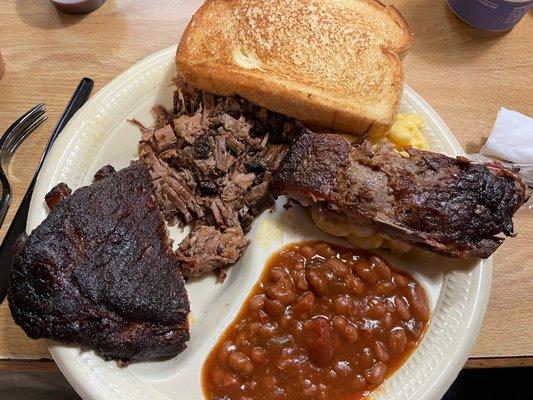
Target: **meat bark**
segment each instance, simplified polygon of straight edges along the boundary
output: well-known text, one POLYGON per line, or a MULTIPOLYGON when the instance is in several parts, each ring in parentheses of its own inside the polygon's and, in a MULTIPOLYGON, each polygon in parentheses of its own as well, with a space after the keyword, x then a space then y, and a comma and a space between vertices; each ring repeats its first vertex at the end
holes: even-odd
POLYGON ((338 135, 305 132, 292 147, 275 175, 272 189, 278 194, 286 194, 304 204, 317 203, 321 209, 358 224, 369 226, 388 237, 441 254, 452 257, 468 258, 472 255, 487 259, 505 239, 495 236, 502 233, 508 236, 514 236, 512 217, 525 200, 527 194, 526 187, 516 173, 496 163, 488 164, 475 164, 462 157, 452 158, 433 152, 409 149, 407 158, 395 151, 391 144, 383 144, 374 148, 368 143, 352 145, 338 135))
POLYGON ((49 203, 52 208, 48 217, 28 236, 22 235, 17 244, 10 278, 9 303, 13 317, 31 338, 50 338, 66 343, 77 343, 95 348, 107 359, 130 361, 172 356, 184 349, 189 338, 187 317, 190 309, 178 260, 172 251, 170 238, 155 198, 155 192, 148 170, 140 163, 134 162, 129 167, 114 173, 109 168, 99 171, 97 182, 77 190, 70 196, 65 196, 69 191, 65 184, 61 184, 50 193, 61 193, 60 200, 49 203))

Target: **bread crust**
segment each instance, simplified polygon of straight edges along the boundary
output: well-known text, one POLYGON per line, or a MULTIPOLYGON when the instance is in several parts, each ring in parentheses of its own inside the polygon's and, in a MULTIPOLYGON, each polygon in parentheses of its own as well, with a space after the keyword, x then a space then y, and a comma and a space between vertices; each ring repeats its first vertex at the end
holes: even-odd
POLYGON ((393 5, 386 5, 378 0, 373 0, 377 3, 384 7, 390 15, 395 21, 403 32, 406 34, 401 37, 404 39, 400 45, 393 49, 390 49, 395 52, 402 58, 409 48, 411 44, 412 40, 412 32, 407 22, 403 16, 397 8, 393 5))

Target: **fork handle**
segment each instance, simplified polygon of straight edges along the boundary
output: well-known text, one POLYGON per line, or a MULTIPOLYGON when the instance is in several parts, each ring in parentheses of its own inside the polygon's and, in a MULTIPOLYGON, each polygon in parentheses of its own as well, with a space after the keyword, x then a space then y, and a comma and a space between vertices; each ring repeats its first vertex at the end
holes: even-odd
POLYGON ((55 127, 44 151, 31 182, 15 215, 0 247, 0 303, 4 300, 8 289, 9 274, 13 258, 12 249, 18 238, 25 231, 31 199, 34 191, 36 181, 46 156, 58 136, 64 127, 72 117, 83 105, 89 97, 94 83, 90 78, 83 78, 80 82, 58 122, 55 127))

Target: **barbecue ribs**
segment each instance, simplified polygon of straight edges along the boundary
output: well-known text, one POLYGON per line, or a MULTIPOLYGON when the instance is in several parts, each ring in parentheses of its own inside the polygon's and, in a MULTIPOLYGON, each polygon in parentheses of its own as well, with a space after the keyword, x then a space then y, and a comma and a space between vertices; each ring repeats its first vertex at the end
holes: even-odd
POLYGON ((526 187, 514 171, 506 169, 498 163, 486 164, 473 164, 463 157, 451 158, 441 154, 413 149, 408 150, 409 157, 404 157, 389 144, 383 144, 374 148, 368 143, 351 145, 339 135, 313 133, 308 131, 302 135, 292 147, 274 176, 273 189, 277 194, 285 194, 305 204, 318 203, 321 209, 339 218, 372 227, 376 231, 388 237, 441 254, 452 257, 468 258, 473 255, 485 258, 491 255, 505 239, 495 236, 502 233, 508 236, 514 236, 512 216, 526 199, 526 187))

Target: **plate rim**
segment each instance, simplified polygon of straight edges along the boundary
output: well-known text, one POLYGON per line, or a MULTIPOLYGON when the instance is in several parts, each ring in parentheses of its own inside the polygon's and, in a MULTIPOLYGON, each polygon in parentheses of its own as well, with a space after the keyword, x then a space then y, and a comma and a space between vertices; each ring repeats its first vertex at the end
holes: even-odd
MULTIPOLYGON (((81 132, 86 120, 93 118, 98 109, 122 87, 132 79, 152 68, 155 64, 163 62, 174 56, 176 44, 150 55, 136 63, 117 76, 97 92, 74 116, 68 123, 52 148, 37 179, 35 190, 31 201, 27 229, 38 225, 41 221, 44 195, 54 183, 48 177, 57 177, 59 169, 64 167, 65 155, 81 132)), ((480 260, 475 269, 478 273, 478 285, 472 288, 475 292, 472 311, 468 318, 468 324, 464 328, 455 352, 444 367, 440 369, 439 379, 427 385, 420 385, 419 390, 409 396, 425 399, 438 399, 444 394, 463 366, 474 346, 480 330, 488 302, 492 277, 492 257, 485 260, 480 260)), ((85 368, 78 357, 73 358, 71 348, 51 343, 49 347, 50 352, 63 374, 82 398, 87 399, 131 398, 107 387, 85 368)), ((405 83, 403 95, 410 104, 416 104, 418 108, 423 110, 425 118, 431 121, 443 133, 438 137, 445 140, 450 148, 457 154, 463 154, 462 148, 443 120, 429 104, 409 86, 405 83)), ((148 393, 141 393, 140 388, 135 398, 164 399, 168 398, 142 382, 143 389, 149 388, 148 393)))

